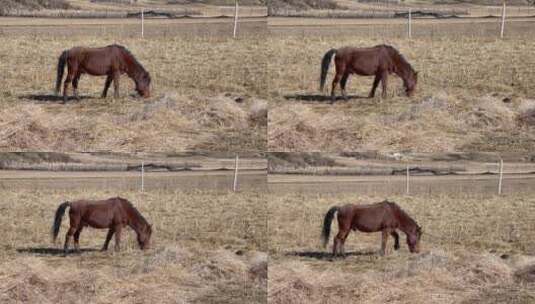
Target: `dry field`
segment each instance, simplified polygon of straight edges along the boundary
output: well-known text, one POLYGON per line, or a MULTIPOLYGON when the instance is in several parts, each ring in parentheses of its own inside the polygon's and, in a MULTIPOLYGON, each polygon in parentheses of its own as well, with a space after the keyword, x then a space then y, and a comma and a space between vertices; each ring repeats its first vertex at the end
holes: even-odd
MULTIPOLYGON (((319 238, 323 216, 331 206, 350 202, 355 203, 376 202, 386 198, 381 195, 357 195, 353 193, 339 194, 270 194, 268 200, 270 253, 268 296, 269 303, 488 303, 533 303, 535 299, 535 247, 532 241, 535 234, 535 225, 532 220, 535 215, 535 200, 532 195, 483 196, 476 194, 469 196, 465 194, 429 196, 389 196, 388 200, 394 200, 423 226, 422 250, 421 254, 410 254, 405 243, 405 237, 401 235, 401 249, 383 257, 379 256, 380 234, 351 233, 346 243, 347 258, 332 260, 329 254, 330 248, 322 249, 319 238)), ((337 232, 336 219, 332 231, 337 232)), ((391 238, 388 246, 393 247, 393 242, 391 238)))
MULTIPOLYGON (((475 22, 418 20, 413 27, 414 39, 406 39, 406 24, 389 21, 378 25, 376 20, 361 24, 352 21, 327 19, 312 26, 307 19, 282 19, 272 18, 268 22, 271 33, 267 43, 271 60, 268 65, 270 102, 268 129, 268 148, 272 151, 349 151, 362 150, 431 152, 438 151, 530 151, 535 145, 534 129, 535 101, 535 59, 530 54, 535 45, 529 37, 533 34, 533 22, 511 22, 507 24, 505 40, 496 39, 499 27, 497 21, 475 22), (364 98, 371 88, 372 78, 352 76, 348 82, 348 93, 353 98, 329 105, 328 92, 318 92, 319 64, 326 50, 347 45, 368 46, 383 43, 390 44, 399 49, 419 73, 419 82, 416 95, 410 99, 401 95, 401 81, 396 77, 391 77, 389 93, 386 100, 364 98)), ((330 85, 334 68, 332 64, 326 84, 330 85)))
POLYGON ((229 39, 230 30, 221 36, 217 32, 230 26, 228 22, 214 23, 161 23, 146 26, 146 39, 138 38, 138 25, 86 25, 80 24, 70 27, 54 25, 27 26, 19 25, 0 27, 0 32, 5 31, 0 48, 0 114, 0 149, 5 150, 86 151, 179 151, 192 150, 243 151, 264 151, 266 144, 267 104, 264 99, 266 79, 264 37, 265 25, 263 21, 245 23, 238 40, 229 39), (82 76, 79 87, 81 101, 71 100, 63 106, 53 94, 57 61, 60 51, 77 45, 92 46, 103 46, 118 42, 127 47, 152 75, 153 93, 149 100, 133 97, 133 82, 126 77, 121 78, 121 99, 100 99, 104 81, 103 77, 82 76), (158 32, 153 37, 150 32, 158 32))
MULTIPOLYGON (((157 190, 141 193, 136 191, 92 190, 81 187, 74 190, 1 190, 0 204, 3 242, 0 248, 0 302, 5 303, 259 303, 266 303, 267 273, 267 246, 265 193, 256 191, 238 193, 201 191, 165 191, 157 190), (55 210, 61 202, 78 198, 105 198, 118 195, 130 199, 153 226, 152 248, 144 253, 137 249, 134 232, 127 228, 120 252, 99 252, 106 234, 105 230, 85 229, 79 239, 83 253, 61 257, 60 244, 52 245, 49 234, 55 210)), ((62 241, 68 221, 64 220, 60 235, 62 241)))

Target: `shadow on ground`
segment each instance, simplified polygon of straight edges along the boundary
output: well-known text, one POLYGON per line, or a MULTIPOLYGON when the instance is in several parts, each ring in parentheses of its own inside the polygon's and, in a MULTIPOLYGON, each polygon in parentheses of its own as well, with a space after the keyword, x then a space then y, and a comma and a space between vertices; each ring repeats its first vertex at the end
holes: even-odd
MULTIPOLYGON (((292 251, 285 254, 287 256, 292 256, 305 257, 312 258, 320 260, 333 260, 333 257, 331 252, 323 251, 320 252, 316 251, 304 251, 300 252, 296 251, 292 251)), ((344 256, 339 256, 336 258, 342 258, 354 256, 370 256, 375 255, 378 253, 374 251, 355 251, 353 252, 346 252, 344 256)))
MULTIPOLYGON (((285 95, 284 98, 288 100, 308 101, 311 102, 325 102, 330 103, 331 101, 331 96, 329 95, 311 94, 295 94, 291 95, 285 95)), ((351 100, 352 99, 369 99, 367 98, 362 96, 354 95, 348 95, 347 97, 337 96, 335 97, 336 102, 342 101, 347 102, 351 100)))
MULTIPOLYGON (((23 253, 39 255, 41 255, 62 256, 64 253, 63 249, 58 248, 44 247, 30 247, 26 248, 18 248, 17 251, 19 253, 23 253)), ((95 252, 99 251, 99 250, 91 248, 87 248, 85 249, 80 249, 79 253, 95 252)), ((69 250, 67 254, 73 254, 74 252, 73 250, 69 250)))
MULTIPOLYGON (((32 100, 37 101, 42 103, 46 102, 50 102, 63 103, 63 96, 59 95, 49 94, 30 94, 28 95, 23 95, 19 96, 19 99, 32 100)), ((68 97, 67 102, 77 101, 77 102, 81 101, 85 99, 94 99, 94 97, 93 96, 85 95, 81 95, 77 98, 70 96, 68 97)))

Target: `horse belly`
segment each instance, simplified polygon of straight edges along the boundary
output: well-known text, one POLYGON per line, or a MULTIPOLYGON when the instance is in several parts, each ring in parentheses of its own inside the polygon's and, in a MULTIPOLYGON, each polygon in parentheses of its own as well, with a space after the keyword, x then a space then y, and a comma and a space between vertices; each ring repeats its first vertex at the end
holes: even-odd
POLYGON ((85 215, 82 219, 84 223, 91 227, 99 229, 108 228, 112 226, 113 220, 114 219, 110 216, 110 212, 106 211, 96 210, 92 212, 85 215))
POLYGON ((82 66, 83 72, 89 74, 89 75, 98 76, 106 75, 110 74, 111 70, 111 63, 110 61, 103 58, 101 58, 93 56, 89 56, 84 62, 82 66))

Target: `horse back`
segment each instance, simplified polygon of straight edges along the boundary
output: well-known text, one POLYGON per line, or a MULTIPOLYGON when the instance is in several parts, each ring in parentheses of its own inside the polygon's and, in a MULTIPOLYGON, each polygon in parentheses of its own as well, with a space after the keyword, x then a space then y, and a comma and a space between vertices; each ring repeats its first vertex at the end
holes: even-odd
POLYGON ((126 224, 126 212, 123 207, 121 201, 114 199, 109 199, 107 200, 80 200, 72 202, 69 214, 71 218, 71 221, 79 221, 84 225, 90 226, 96 228, 107 228, 115 224, 126 224))

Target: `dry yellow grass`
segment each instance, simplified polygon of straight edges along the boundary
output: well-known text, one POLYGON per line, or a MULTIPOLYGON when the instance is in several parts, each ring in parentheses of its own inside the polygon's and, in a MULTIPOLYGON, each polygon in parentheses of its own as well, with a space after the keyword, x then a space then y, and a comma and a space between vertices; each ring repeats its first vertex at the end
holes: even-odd
MULTIPOLYGON (((329 195, 321 194, 305 194, 269 195, 269 223, 270 255, 268 297, 270 303, 348 303, 356 301, 361 303, 532 303, 535 299, 534 286, 529 274, 535 262, 535 248, 532 241, 535 231, 532 218, 535 213, 535 201, 531 195, 516 195, 502 197, 458 194, 450 195, 410 197, 402 196, 389 196, 418 221, 424 230, 421 254, 410 254, 405 243, 405 236, 400 237, 401 250, 384 257, 379 256, 380 234, 351 233, 346 243, 346 252, 351 253, 344 259, 330 260, 329 249, 321 248, 319 238, 323 217, 329 207, 349 202, 362 203, 383 200, 382 196, 363 196, 346 193, 329 195)), ((337 232, 336 219, 332 231, 337 232)), ((394 246, 391 239, 388 246, 394 246)))
MULTIPOLYGON (((533 126, 521 123, 520 117, 535 107, 532 97, 535 91, 534 60, 529 51, 535 46, 530 40, 522 38, 499 39, 464 36, 459 32, 454 36, 414 39, 410 41, 404 38, 387 38, 380 33, 380 28, 375 29, 375 38, 363 37, 361 33, 339 33, 334 27, 318 27, 318 32, 286 35, 274 34, 268 40, 269 53, 273 59, 268 64, 271 100, 268 131, 268 148, 273 151, 343 151, 366 150, 394 151, 407 150, 424 152, 441 151, 528 151, 534 147, 535 142, 533 126), (346 102, 341 101, 332 106, 328 104, 327 92, 318 92, 319 66, 322 56, 327 50, 347 45, 360 46, 369 46, 382 43, 390 44, 399 49, 420 74, 416 97, 409 99, 402 96, 401 81, 395 76, 391 77, 389 95, 386 100, 353 98, 346 102)), ((353 76, 348 81, 348 95, 367 97, 373 78, 353 76)), ((334 68, 332 64, 327 81, 330 87, 334 68)), ((313 29, 305 26, 304 31, 313 29)))
MULTIPOLYGON (((265 196, 262 192, 247 192, 239 193, 195 191, 190 192, 152 191, 143 193, 106 190, 57 190, 40 191, 36 190, 2 191, 3 198, 0 202, 3 242, 0 252, 0 302, 7 303, 144 303, 266 303, 267 258, 266 209, 265 196), (134 232, 127 228, 122 244, 122 251, 118 253, 111 251, 106 253, 86 251, 79 255, 71 255, 65 258, 59 255, 59 244, 55 248, 50 242, 49 231, 55 210, 60 202, 70 199, 83 198, 104 198, 118 195, 130 199, 153 226, 153 247, 144 253, 137 249, 134 232)), ((105 230, 85 229, 81 235, 80 244, 82 249, 97 250, 101 247, 105 237, 105 230)), ((62 241, 69 221, 64 219, 60 235, 62 241)))
POLYGON ((158 37, 142 40, 134 37, 105 34, 98 36, 34 36, 27 33, 9 39, 0 46, 0 100, 1 124, 0 145, 3 150, 35 150, 88 151, 103 150, 126 151, 162 151, 209 150, 230 151, 243 150, 264 151, 266 142, 267 103, 261 98, 265 93, 265 60, 262 37, 249 36, 236 40, 230 38, 205 35, 191 36, 158 37), (57 59, 62 50, 78 45, 91 46, 100 46, 117 43, 128 47, 152 75, 153 83, 153 97, 148 100, 130 97, 133 92, 133 83, 126 76, 121 79, 121 99, 99 99, 104 79, 95 77, 83 76, 80 82, 80 94, 86 97, 79 101, 72 101, 67 105, 62 105, 52 96, 57 59))

